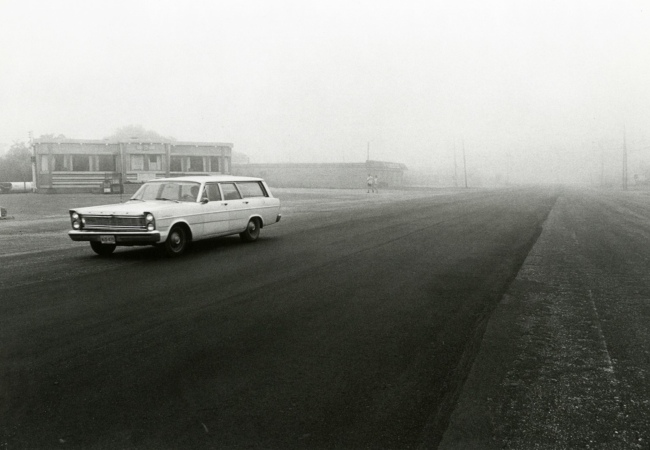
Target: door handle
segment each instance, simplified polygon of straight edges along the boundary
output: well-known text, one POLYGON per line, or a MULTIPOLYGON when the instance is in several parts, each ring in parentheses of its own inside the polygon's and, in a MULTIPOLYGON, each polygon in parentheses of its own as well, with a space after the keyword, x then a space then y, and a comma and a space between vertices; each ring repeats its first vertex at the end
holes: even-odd
POLYGON ((250 203, 247 201, 242 202, 245 204, 246 204, 250 203))

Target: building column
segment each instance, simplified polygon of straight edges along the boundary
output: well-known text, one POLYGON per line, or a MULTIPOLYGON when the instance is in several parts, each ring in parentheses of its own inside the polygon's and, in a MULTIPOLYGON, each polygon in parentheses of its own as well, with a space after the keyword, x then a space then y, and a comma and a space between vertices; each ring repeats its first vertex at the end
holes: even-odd
POLYGON ((119 142, 121 143, 118 143, 119 147, 119 160, 120 164, 119 171, 121 175, 121 182, 123 186, 126 181, 127 181, 126 168, 124 157, 124 150, 123 143, 119 142))
POLYGON ((168 177, 170 176, 171 156, 171 144, 164 144, 165 146, 165 156, 166 160, 165 164, 166 164, 165 176, 168 177))

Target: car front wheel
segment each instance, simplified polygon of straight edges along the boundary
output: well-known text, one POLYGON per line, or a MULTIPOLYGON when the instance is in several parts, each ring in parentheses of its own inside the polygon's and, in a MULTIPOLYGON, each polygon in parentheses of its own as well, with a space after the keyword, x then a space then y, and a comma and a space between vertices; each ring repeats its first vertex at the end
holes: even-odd
POLYGON ((167 256, 174 257, 179 256, 184 253, 188 246, 189 242, 188 234, 185 228, 181 226, 176 226, 172 228, 164 245, 165 252, 167 256))
POLYGON ((247 242, 251 242, 255 241, 259 237, 260 231, 260 224, 259 219, 254 218, 249 221, 245 231, 240 233, 240 237, 243 241, 247 242))
POLYGON ((103 244, 99 242, 91 241, 90 244, 93 251, 97 254, 101 256, 107 256, 113 253, 116 248, 116 244, 103 244))

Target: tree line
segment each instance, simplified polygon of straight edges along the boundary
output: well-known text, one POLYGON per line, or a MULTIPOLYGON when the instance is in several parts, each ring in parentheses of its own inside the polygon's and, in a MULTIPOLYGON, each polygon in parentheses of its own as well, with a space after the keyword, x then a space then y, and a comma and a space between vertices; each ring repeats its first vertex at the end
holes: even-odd
POLYGON ((26 142, 15 142, 6 153, 3 157, 0 157, 0 181, 11 182, 28 182, 32 181, 32 174, 31 161, 32 151, 26 142))

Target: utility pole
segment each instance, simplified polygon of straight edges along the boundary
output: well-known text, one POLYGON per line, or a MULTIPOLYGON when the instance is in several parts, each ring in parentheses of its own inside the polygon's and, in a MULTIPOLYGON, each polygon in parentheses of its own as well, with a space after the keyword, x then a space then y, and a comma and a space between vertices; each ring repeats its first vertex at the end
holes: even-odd
POLYGON ((464 139, 462 142, 463 159, 464 167, 464 176, 465 188, 468 188, 467 178, 467 174, 466 157, 465 152, 464 139))
MULTIPOLYGON (((33 141, 33 131, 28 131, 29 139, 29 145, 31 149, 32 153, 31 159, 32 179, 32 192, 35 192, 37 183, 36 174, 36 156, 35 145, 33 141)), ((51 163, 48 159, 48 164, 52 164, 51 163)))
POLYGON ((622 182, 624 191, 628 189, 628 168, 627 157, 626 136, 626 131, 624 126, 624 132, 623 153, 623 178, 622 182))

